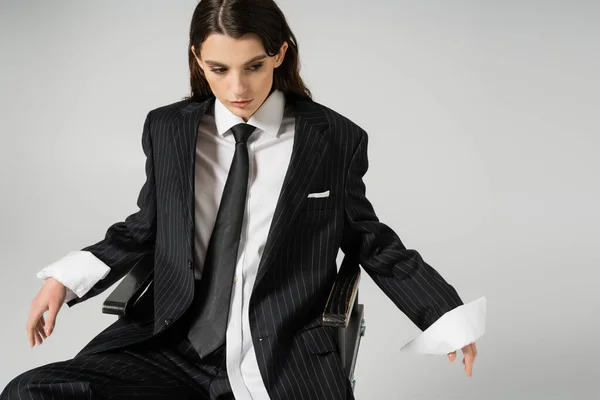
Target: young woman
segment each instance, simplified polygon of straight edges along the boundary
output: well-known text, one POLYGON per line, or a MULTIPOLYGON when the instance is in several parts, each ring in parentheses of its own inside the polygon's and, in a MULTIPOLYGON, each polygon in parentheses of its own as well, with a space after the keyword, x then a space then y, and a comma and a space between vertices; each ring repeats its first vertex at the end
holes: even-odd
MULTIPOLYGON (((336 275, 337 249, 354 256, 389 298, 423 331, 446 313, 464 304, 456 292, 415 250, 407 250, 392 229, 380 222, 366 196, 362 178, 367 169, 367 133, 347 118, 314 101, 299 74, 298 44, 279 7, 271 0, 201 0, 194 12, 190 26, 189 53, 191 95, 182 101, 150 111, 143 126, 142 143, 146 157, 146 180, 138 200, 139 211, 110 227, 102 241, 72 253, 40 271, 37 276, 46 280, 33 302, 27 326, 31 347, 52 333, 57 313, 65 301, 71 307, 103 292, 141 261, 154 263, 154 289, 146 307, 153 307, 152 318, 142 321, 121 318, 98 335, 72 359, 51 363, 25 372, 14 378, 0 395, 0 399, 113 398, 298 399, 353 399, 352 389, 337 354, 333 328, 321 326, 319 318, 336 275)), ((469 376, 476 353, 475 342, 463 347, 465 367, 469 376)))

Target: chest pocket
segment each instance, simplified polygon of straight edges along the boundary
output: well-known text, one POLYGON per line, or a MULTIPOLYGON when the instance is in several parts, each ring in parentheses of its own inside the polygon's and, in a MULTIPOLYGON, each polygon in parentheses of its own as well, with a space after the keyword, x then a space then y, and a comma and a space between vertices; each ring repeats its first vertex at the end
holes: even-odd
POLYGON ((300 211, 313 210, 331 210, 339 206, 341 203, 343 188, 340 166, 337 161, 339 157, 334 157, 331 153, 331 145, 326 154, 324 154, 319 167, 305 191, 300 211))
POLYGON ((304 210, 332 209, 333 209, 336 203, 337 197, 331 189, 315 190, 311 189, 307 192, 309 193, 305 199, 303 199, 303 203, 301 207, 301 211, 304 210))

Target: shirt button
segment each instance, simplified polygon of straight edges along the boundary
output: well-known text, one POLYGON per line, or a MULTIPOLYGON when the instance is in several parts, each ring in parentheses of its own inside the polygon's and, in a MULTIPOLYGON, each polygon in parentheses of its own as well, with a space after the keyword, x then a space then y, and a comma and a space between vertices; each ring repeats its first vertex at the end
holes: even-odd
POLYGON ((188 261, 188 266, 191 270, 193 268, 193 264, 192 261, 188 261))

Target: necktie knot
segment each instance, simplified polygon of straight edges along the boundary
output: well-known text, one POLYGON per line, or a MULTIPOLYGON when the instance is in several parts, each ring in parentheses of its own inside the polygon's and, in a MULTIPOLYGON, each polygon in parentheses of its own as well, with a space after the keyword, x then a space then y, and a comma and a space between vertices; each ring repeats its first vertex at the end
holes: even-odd
POLYGON ((236 143, 246 143, 251 134, 253 133, 256 128, 255 126, 245 123, 239 123, 231 128, 232 131, 235 138, 236 143))

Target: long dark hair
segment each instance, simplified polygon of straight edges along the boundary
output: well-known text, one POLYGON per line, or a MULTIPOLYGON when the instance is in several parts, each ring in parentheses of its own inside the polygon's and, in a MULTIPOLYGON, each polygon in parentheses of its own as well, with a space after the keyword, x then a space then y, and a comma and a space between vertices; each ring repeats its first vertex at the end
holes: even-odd
POLYGON ((236 38, 248 33, 253 33, 259 36, 268 56, 276 55, 285 40, 289 44, 282 64, 274 70, 272 90, 279 89, 290 99, 312 99, 311 91, 305 86, 299 74, 299 57, 296 39, 289 26, 283 13, 273 0, 201 0, 194 10, 190 26, 188 52, 191 92, 190 96, 185 98, 194 101, 201 102, 213 95, 203 71, 199 66, 191 49, 192 44, 199 58, 201 44, 211 33, 223 34, 236 38))

